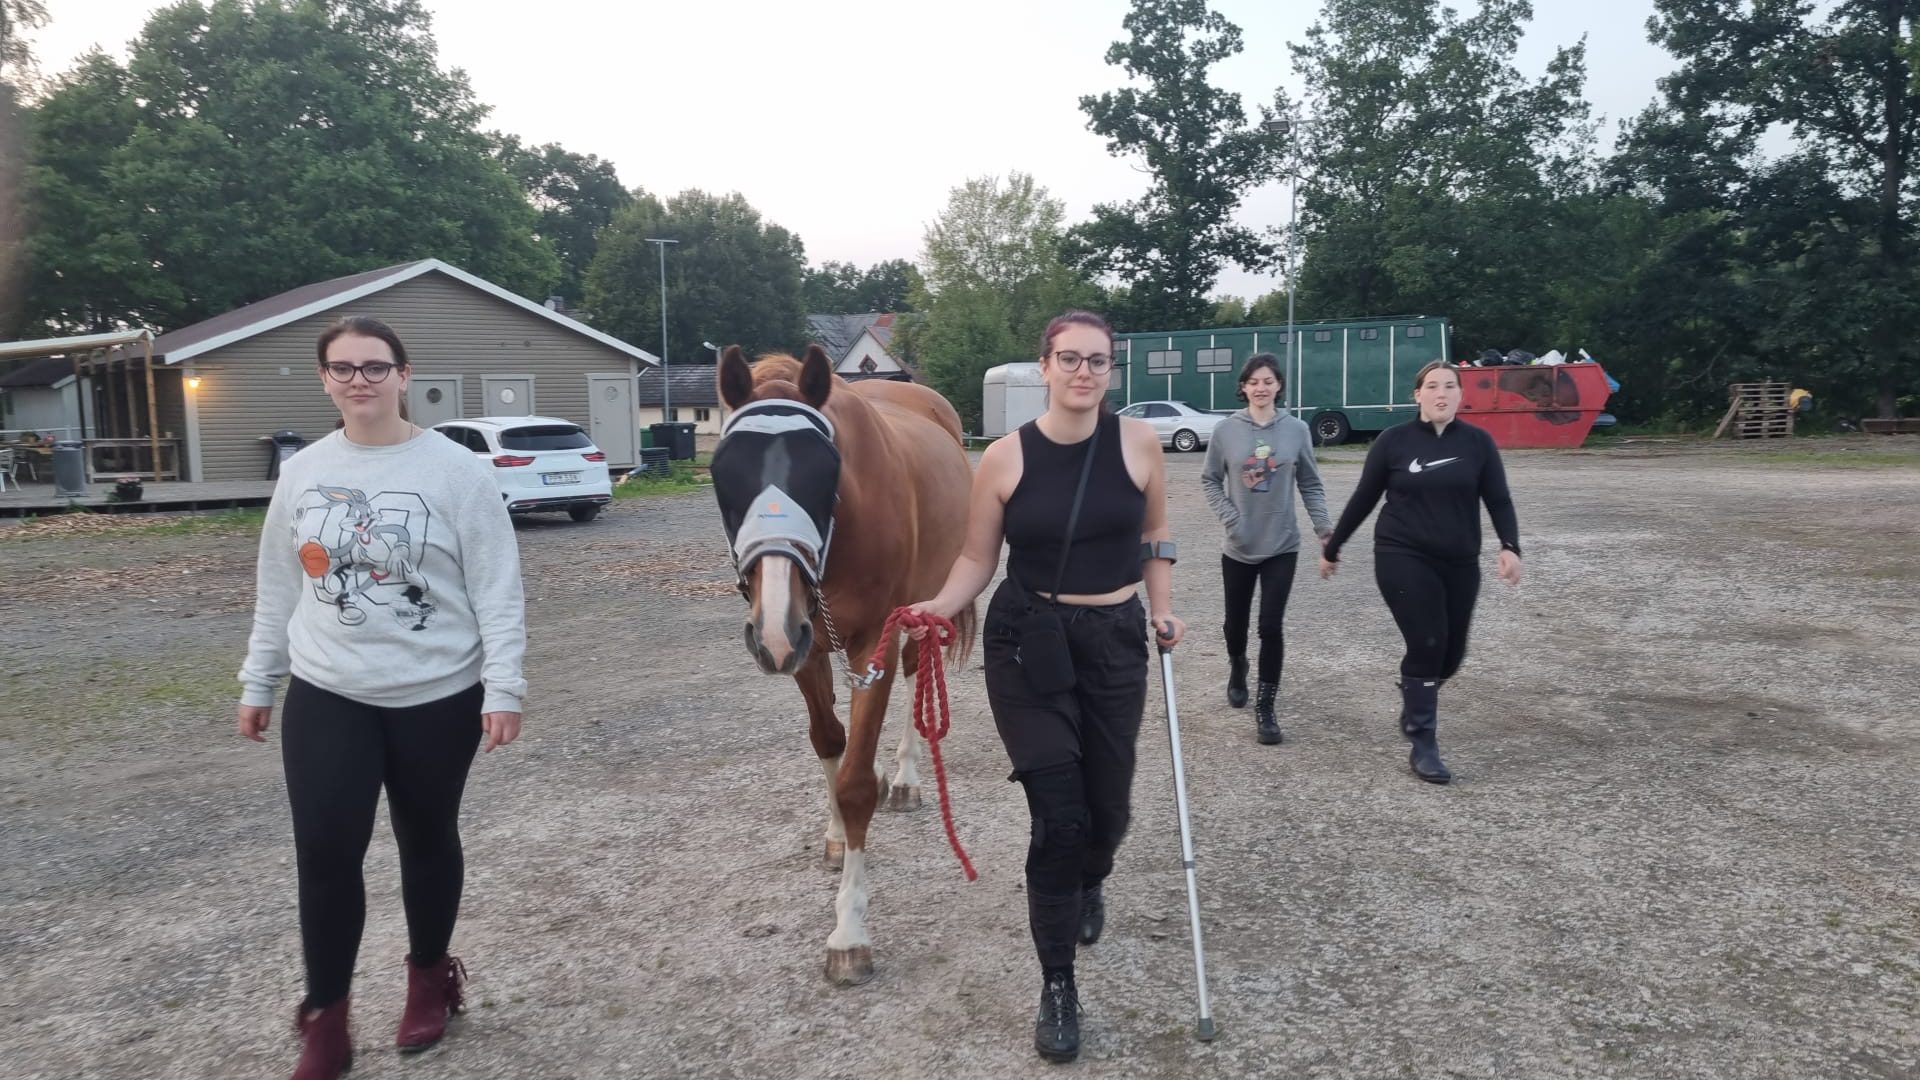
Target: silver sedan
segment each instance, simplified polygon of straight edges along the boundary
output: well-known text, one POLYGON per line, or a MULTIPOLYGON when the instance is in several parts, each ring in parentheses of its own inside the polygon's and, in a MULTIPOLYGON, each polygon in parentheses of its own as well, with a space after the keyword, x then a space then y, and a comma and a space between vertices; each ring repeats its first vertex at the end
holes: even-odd
POLYGON ((1214 427, 1226 417, 1199 409, 1185 402, 1164 400, 1136 402, 1119 410, 1120 416, 1145 420, 1156 429, 1164 446, 1183 453, 1203 449, 1211 437, 1214 427))

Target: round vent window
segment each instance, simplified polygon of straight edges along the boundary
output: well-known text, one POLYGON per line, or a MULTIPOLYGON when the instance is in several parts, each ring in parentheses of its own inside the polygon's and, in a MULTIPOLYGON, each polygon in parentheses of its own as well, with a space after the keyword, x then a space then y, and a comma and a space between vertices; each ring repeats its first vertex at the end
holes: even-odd
POLYGON ((603 394, 605 398, 610 401, 616 400, 619 395, 619 386, 610 384, 604 388, 603 394))
POLYGON ((425 396, 428 403, 437 404, 443 400, 444 395, 442 389, 438 387, 432 387, 427 390, 425 396))
POLYGON ((499 398, 502 403, 509 404, 513 403, 516 399, 516 393, 511 387, 506 388, 502 388, 499 393, 499 398))

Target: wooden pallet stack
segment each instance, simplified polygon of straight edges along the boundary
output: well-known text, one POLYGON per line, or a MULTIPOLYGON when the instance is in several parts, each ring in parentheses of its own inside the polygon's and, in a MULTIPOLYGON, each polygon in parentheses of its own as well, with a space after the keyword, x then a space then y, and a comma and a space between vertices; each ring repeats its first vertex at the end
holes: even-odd
POLYGON ((1720 438, 1730 433, 1739 438, 1760 438, 1787 437, 1793 435, 1793 411, 1790 404, 1790 383, 1734 383, 1730 387, 1730 407, 1714 433, 1714 438, 1720 438))

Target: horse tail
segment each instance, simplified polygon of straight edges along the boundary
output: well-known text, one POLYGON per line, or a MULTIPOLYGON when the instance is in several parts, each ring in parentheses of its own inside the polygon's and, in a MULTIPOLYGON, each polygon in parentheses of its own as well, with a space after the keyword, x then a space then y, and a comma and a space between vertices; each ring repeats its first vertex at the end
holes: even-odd
POLYGON ((970 602, 953 620, 955 631, 954 639, 948 644, 946 651, 946 664, 955 669, 959 669, 967 662, 976 640, 978 623, 978 617, 975 603, 970 602))

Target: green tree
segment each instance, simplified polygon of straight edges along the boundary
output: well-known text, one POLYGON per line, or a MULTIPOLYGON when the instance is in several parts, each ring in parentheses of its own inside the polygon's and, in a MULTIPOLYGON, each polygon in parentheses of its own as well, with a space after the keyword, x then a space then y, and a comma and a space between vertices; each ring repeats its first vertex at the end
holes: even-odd
POLYGON ((18 332, 22 316, 21 294, 26 262, 25 238, 26 220, 21 208, 22 171, 24 144, 21 132, 20 92, 31 78, 34 68, 32 53, 21 32, 47 23, 45 7, 37 0, 0 0, 0 335, 11 337, 18 332))
POLYGON ((645 192, 636 192, 634 204, 619 212, 602 235, 586 280, 586 305, 596 327, 652 350, 660 347, 660 253, 647 239, 675 240, 666 250, 669 361, 712 361, 701 343, 740 344, 749 354, 793 350, 805 337, 805 311, 801 302, 805 249, 799 237, 764 219, 739 193, 719 196, 689 189, 664 202, 645 192))
POLYGON ((920 284, 919 272, 910 261, 897 259, 877 263, 863 271, 852 263, 831 261, 806 269, 803 285, 806 309, 810 313, 908 312, 913 310, 911 297, 920 284))
POLYGON ((515 136, 496 136, 499 142, 498 156, 504 168, 519 184, 539 214, 535 234, 551 247, 561 262, 561 274, 554 287, 568 303, 578 304, 583 296, 586 273, 596 251, 599 234, 609 225, 616 213, 633 203, 633 195, 621 185, 612 163, 592 155, 582 155, 552 143, 528 149, 515 136))
POLYGON ((419 0, 185 0, 152 14, 124 67, 97 53, 56 83, 30 122, 29 186, 34 202, 32 314, 48 326, 97 328, 127 322, 172 328, 314 280, 423 257, 440 257, 524 295, 541 297, 561 277, 557 258, 534 237, 536 212, 495 158, 491 142, 477 127, 486 114, 461 73, 441 70, 427 15, 419 0))
MULTIPOLYGON (((1417 311, 1451 315, 1462 346, 1536 346, 1554 310, 1550 280, 1582 255, 1558 220, 1560 201, 1585 189, 1593 133, 1584 99, 1584 43, 1558 49, 1540 78, 1529 81, 1513 62, 1532 7, 1526 0, 1484 0, 1472 17, 1462 17, 1436 0, 1325 0, 1320 18, 1292 53, 1312 119, 1286 136, 1300 178, 1299 316, 1346 317, 1417 311)), ((1296 104, 1278 92, 1273 112, 1298 117, 1296 104)))
MULTIPOLYGON (((1756 188, 1792 192, 1797 210, 1783 217, 1780 204, 1747 202, 1739 221, 1756 227, 1752 239, 1765 249, 1749 253, 1767 280, 1787 284, 1780 294, 1803 319, 1838 310, 1860 321, 1819 353, 1823 373, 1843 397, 1864 385, 1877 412, 1890 417, 1900 395, 1920 385, 1920 258, 1915 249, 1916 153, 1920 153, 1920 88, 1916 88, 1913 34, 1920 7, 1916 0, 1858 0, 1818 6, 1799 0, 1760 0, 1736 6, 1709 0, 1657 0, 1649 35, 1681 60, 1680 69, 1663 82, 1669 112, 1735 146, 1732 162, 1758 174, 1756 188), (1770 128, 1786 128, 1798 148, 1793 161, 1762 170, 1751 157, 1752 138, 1770 128)), ((1774 339, 1780 349, 1806 345, 1800 328, 1784 329, 1774 339)))
POLYGON ((1129 38, 1110 47, 1105 60, 1146 84, 1080 99, 1091 130, 1107 139, 1107 149, 1116 156, 1140 158, 1153 181, 1146 195, 1130 203, 1095 205, 1092 220, 1073 229, 1070 251, 1075 263, 1096 275, 1116 277, 1129 287, 1131 319, 1169 330, 1202 326, 1214 311, 1208 296, 1223 263, 1257 271, 1271 259, 1271 245, 1233 219, 1247 188, 1272 175, 1273 141, 1258 129, 1248 128, 1239 96, 1216 88, 1208 80, 1209 68, 1242 51, 1241 31, 1200 0, 1135 0, 1122 22, 1129 38))
POLYGON ((956 407, 969 430, 980 431, 982 382, 986 370, 1004 362, 1035 359, 1040 334, 1051 317, 1070 307, 1098 307, 1101 297, 1095 285, 1062 261, 1060 249, 1063 206, 1029 175, 1015 172, 1003 182, 997 177, 974 178, 951 190, 946 208, 926 229, 920 263, 923 281, 911 299, 921 313, 897 328, 894 343, 956 407))
POLYGON ((1232 327, 1254 325, 1248 322, 1249 312, 1247 301, 1240 297, 1224 296, 1213 299, 1213 312, 1207 325, 1214 327, 1232 327))

